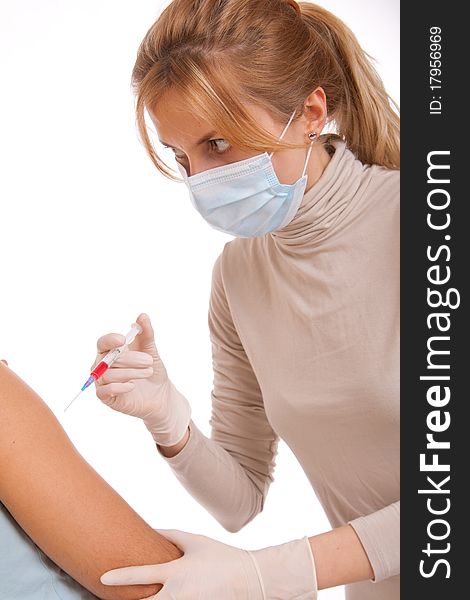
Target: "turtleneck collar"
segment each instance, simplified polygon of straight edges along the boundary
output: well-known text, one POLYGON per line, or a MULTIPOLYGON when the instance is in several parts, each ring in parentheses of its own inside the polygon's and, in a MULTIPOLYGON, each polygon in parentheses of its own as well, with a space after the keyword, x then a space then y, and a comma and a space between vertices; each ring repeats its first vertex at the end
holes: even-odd
POLYGON ((299 246, 312 241, 317 242, 325 238, 343 219, 352 200, 356 194, 361 184, 362 174, 366 166, 362 164, 346 146, 346 142, 340 139, 334 139, 329 142, 334 148, 334 153, 321 176, 304 195, 298 210, 292 221, 282 228, 270 233, 276 244, 295 246, 299 246))

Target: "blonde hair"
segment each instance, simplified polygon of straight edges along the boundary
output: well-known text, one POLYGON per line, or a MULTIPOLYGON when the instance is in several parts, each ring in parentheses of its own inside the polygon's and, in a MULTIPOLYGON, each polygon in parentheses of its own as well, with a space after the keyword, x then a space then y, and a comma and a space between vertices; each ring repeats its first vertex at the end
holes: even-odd
POLYGON ((173 0, 149 30, 140 45, 132 75, 132 83, 136 98, 136 116, 138 132, 153 163, 166 176, 175 179, 173 172, 158 155, 148 133, 144 112, 161 100, 168 90, 174 89, 180 92, 196 115, 209 123, 232 144, 246 150, 261 152, 300 146, 280 142, 258 124, 245 108, 249 104, 261 106, 280 122, 285 123, 295 109, 297 118, 303 113, 305 99, 319 86, 325 90, 328 111, 327 122, 333 124, 336 131, 319 137, 325 144, 332 138, 342 139, 361 162, 399 169, 400 160, 399 133, 399 117, 392 107, 396 105, 387 93, 378 74, 352 32, 339 18, 316 4, 291 0, 173 0))

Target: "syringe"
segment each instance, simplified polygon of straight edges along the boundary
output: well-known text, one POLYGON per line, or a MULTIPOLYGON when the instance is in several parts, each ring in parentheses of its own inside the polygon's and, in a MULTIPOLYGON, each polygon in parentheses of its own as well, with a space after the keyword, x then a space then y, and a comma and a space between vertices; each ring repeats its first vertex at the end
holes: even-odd
POLYGON ((126 348, 134 341, 135 337, 142 332, 142 328, 138 323, 134 323, 125 337, 125 344, 108 352, 98 364, 94 368, 89 377, 79 392, 64 409, 64 413, 84 390, 88 388, 93 383, 99 379, 108 369, 126 348))

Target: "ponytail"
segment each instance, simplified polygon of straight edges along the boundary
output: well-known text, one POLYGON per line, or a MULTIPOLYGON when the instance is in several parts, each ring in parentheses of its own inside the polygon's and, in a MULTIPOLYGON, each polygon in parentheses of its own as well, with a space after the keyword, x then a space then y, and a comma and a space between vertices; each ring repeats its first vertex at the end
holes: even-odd
POLYGON ((324 56, 330 60, 330 76, 326 75, 324 86, 327 99, 329 117, 334 120, 337 133, 346 140, 348 146, 361 162, 382 165, 392 169, 400 169, 400 148, 399 117, 392 107, 399 108, 387 93, 379 76, 369 59, 371 58, 360 46, 352 31, 338 18, 318 5, 307 2, 299 2, 302 18, 308 26, 312 36, 324 47, 324 56))

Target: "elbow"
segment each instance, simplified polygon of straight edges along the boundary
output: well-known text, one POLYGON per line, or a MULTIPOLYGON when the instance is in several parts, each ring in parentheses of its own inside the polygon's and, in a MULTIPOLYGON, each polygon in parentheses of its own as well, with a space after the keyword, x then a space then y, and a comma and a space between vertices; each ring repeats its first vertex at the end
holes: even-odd
POLYGON ((223 526, 225 530, 231 533, 236 533, 242 529, 247 523, 249 521, 245 521, 247 522, 233 520, 229 521, 225 520, 226 521, 219 521, 222 526, 223 526))
POLYGON ((258 493, 250 510, 244 511, 233 511, 229 514, 226 513, 217 517, 218 522, 220 523, 225 530, 231 533, 236 533, 238 532, 249 523, 260 513, 261 513, 264 507, 264 496, 260 493, 258 493))

